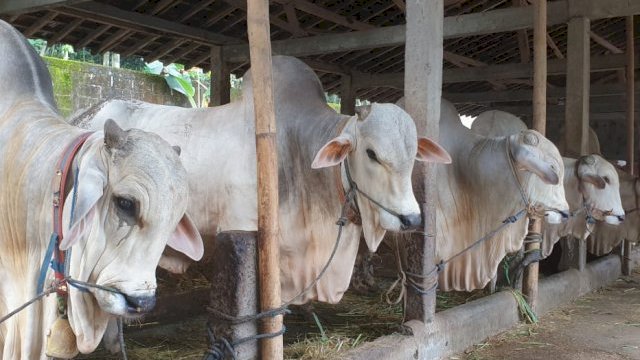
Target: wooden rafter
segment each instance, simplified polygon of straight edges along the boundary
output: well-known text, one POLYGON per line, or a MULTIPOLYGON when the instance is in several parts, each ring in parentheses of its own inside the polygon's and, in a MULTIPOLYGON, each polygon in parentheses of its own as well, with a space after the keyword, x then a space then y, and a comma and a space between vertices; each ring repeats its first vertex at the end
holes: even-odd
MULTIPOLYGON (((270 23, 282 29, 287 31, 292 34, 296 34, 298 30, 287 22, 280 19, 274 16, 270 16, 270 23)), ((242 10, 247 11, 247 2, 244 0, 223 0, 227 3, 232 6, 242 10)))
POLYGON ((199 43, 193 43, 181 50, 177 53, 171 56, 166 62, 169 63, 173 63, 178 61, 190 53, 203 46, 199 43))
POLYGON ((85 47, 90 43, 103 34, 112 27, 108 25, 106 25, 98 28, 92 31, 88 34, 82 39, 74 45, 79 48, 81 48, 85 47))
POLYGON ((565 58, 564 55, 555 43, 551 36, 550 36, 548 32, 547 31, 546 37, 547 45, 551 48, 555 55, 558 59, 563 59, 565 58))
POLYGON ((624 53, 624 51, 616 46, 593 31, 590 31, 590 36, 593 41, 600 45, 614 54, 620 54, 624 53))
POLYGON ((39 19, 23 32, 24 36, 27 37, 31 37, 37 32, 40 30, 50 22, 57 16, 60 14, 56 13, 58 12, 52 11, 50 12, 49 12, 43 17, 39 19))
POLYGON ((183 39, 175 39, 170 42, 161 46, 159 51, 153 53, 148 56, 145 57, 148 62, 152 62, 154 61, 162 58, 181 45, 184 41, 183 39))
POLYGON ((158 35, 149 35, 144 38, 144 39, 132 46, 131 46, 121 53, 122 56, 130 56, 136 53, 150 44, 160 38, 160 36, 158 35))
POLYGON ((290 4, 297 9, 326 20, 343 26, 357 30, 365 30, 373 28, 375 26, 368 24, 345 17, 325 8, 304 0, 274 0, 281 4, 290 4))
POLYGON ((293 35, 298 36, 304 36, 308 35, 307 32, 302 29, 298 20, 295 7, 290 3, 282 4, 285 11, 287 20, 291 26, 297 29, 297 32, 293 35))
POLYGON ((49 39, 48 40, 49 43, 54 44, 59 42, 77 28, 83 21, 84 20, 80 18, 76 18, 65 26, 64 28, 49 39))
POLYGON ((85 2, 69 7, 60 8, 59 11, 78 17, 85 17, 100 23, 103 23, 147 34, 153 33, 157 31, 191 39, 206 44, 228 44, 239 43, 240 41, 234 38, 167 20, 152 16, 124 10, 107 4, 90 1, 85 2))
POLYGON ((199 3, 191 7, 188 11, 181 15, 178 21, 182 23, 183 22, 189 19, 199 12, 203 10, 213 3, 214 3, 215 0, 201 0, 199 3))
MULTIPOLYGON (((398 8, 399 9, 404 13, 406 12, 406 4, 404 0, 393 0, 393 2, 398 8)), ((446 7, 446 4, 445 5, 446 7)))

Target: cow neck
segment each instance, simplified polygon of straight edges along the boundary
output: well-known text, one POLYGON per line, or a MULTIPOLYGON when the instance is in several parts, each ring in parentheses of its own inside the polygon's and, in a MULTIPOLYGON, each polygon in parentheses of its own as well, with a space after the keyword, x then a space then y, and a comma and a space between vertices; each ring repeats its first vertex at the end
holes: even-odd
MULTIPOLYGON (((64 200, 71 185, 78 185, 67 182, 71 177, 71 165, 74 161, 76 155, 92 132, 86 132, 75 138, 66 148, 57 164, 54 176, 52 192, 53 192, 53 231, 48 249, 43 262, 38 287, 40 292, 44 284, 44 279, 53 254, 52 267, 57 281, 64 283, 65 277, 65 265, 66 251, 62 251, 59 246, 63 238, 63 226, 64 200)), ((57 291, 60 297, 66 297, 67 293, 67 286, 60 286, 57 291)), ((72 205, 72 213, 75 203, 75 193, 72 205)))
MULTIPOLYGON (((343 162, 338 166, 334 166, 334 177, 339 200, 342 205, 347 201, 346 196, 346 192, 343 183, 342 172, 342 168, 345 163, 343 162)), ((358 210, 355 204, 352 202, 347 210, 346 218, 352 223, 356 225, 361 225, 362 221, 358 210)), ((351 117, 347 117, 346 119, 341 122, 339 122, 336 128, 336 136, 339 136, 350 121, 351 117)))

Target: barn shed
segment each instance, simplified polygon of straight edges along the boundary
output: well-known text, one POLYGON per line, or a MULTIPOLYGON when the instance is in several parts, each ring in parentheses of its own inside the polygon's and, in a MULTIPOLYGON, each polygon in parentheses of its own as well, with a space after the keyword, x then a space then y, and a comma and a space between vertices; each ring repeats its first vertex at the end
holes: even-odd
MULTIPOLYGON (((273 240, 277 209, 277 177, 273 170, 275 126, 270 88, 270 54, 297 56, 316 71, 326 91, 341 96, 341 112, 354 115, 356 99, 378 102, 394 102, 405 96, 407 112, 414 117, 419 132, 437 138, 441 95, 455 104, 461 114, 474 116, 488 109, 498 109, 513 113, 551 139, 564 142, 569 154, 586 155, 589 125, 598 133, 605 158, 626 160, 632 175, 635 169, 637 135, 635 99, 639 99, 634 74, 640 63, 638 56, 640 1, 622 0, 332 0, 92 0, 0 0, 0 17, 29 37, 86 48, 95 53, 112 52, 143 57, 147 61, 175 62, 212 70, 212 105, 222 105, 230 101, 229 73, 240 77, 250 66, 267 80, 254 91, 265 96, 256 102, 259 139, 258 149, 261 187, 260 246, 261 260, 272 261, 268 239, 273 240), (560 139, 560 128, 565 127, 564 138, 560 139)), ((510 295, 498 294, 480 304, 435 316, 435 292, 408 292, 406 312, 415 336, 408 338, 382 338, 350 357, 355 359, 405 357, 435 358, 449 354, 519 321, 517 311, 502 313, 513 301, 510 295), (492 314, 497 317, 479 330, 465 325, 492 314), (403 351, 397 352, 397 343, 403 343, 403 351)), ((539 303, 537 299, 537 268, 530 269, 532 305, 543 313, 558 304, 557 289, 566 286, 564 296, 574 297, 617 277, 619 264, 630 257, 631 246, 625 246, 626 256, 611 256, 587 266, 585 252, 577 254, 576 269, 563 278, 541 283, 539 303)), ((409 272, 421 274, 425 289, 433 264, 435 215, 424 220, 425 229, 410 242, 409 272)), ((433 190, 418 200, 424 213, 434 214, 433 190)), ((263 358, 279 358, 278 337, 269 340, 263 358)), ((420 167, 426 185, 436 184, 434 166, 420 167)), ((279 306, 279 293, 270 304, 262 304, 262 311, 279 306)), ((281 324, 275 320, 265 332, 277 332, 281 324)))

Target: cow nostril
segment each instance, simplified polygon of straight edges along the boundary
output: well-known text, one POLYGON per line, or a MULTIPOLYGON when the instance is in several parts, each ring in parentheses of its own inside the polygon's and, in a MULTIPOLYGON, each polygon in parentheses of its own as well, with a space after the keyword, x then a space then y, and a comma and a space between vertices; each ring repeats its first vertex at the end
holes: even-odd
POLYGON ((140 313, 145 313, 151 311, 155 307, 156 299, 155 295, 149 296, 133 296, 125 295, 125 299, 130 311, 140 313))
POLYGON ((415 227, 421 224, 422 219, 420 214, 410 214, 408 215, 402 215, 398 216, 399 219, 404 228, 415 227))
POLYGON ((563 219, 568 219, 569 217, 569 213, 565 211, 559 211, 560 214, 563 219))
POLYGON ((625 219, 625 215, 618 215, 617 217, 620 222, 623 222, 625 219))

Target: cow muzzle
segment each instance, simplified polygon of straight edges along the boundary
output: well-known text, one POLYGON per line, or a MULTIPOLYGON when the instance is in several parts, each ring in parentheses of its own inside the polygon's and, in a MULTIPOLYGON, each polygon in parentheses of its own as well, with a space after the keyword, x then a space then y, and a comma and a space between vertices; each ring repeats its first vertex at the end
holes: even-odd
POLYGON ((127 308, 127 313, 135 315, 140 314, 148 313, 154 308, 156 303, 156 299, 155 295, 145 296, 131 296, 125 294, 124 297, 126 302, 127 308))
POLYGON ((417 214, 399 215, 398 218, 400 220, 401 226, 401 230, 403 231, 414 230, 422 223, 422 219, 421 214, 417 214))

